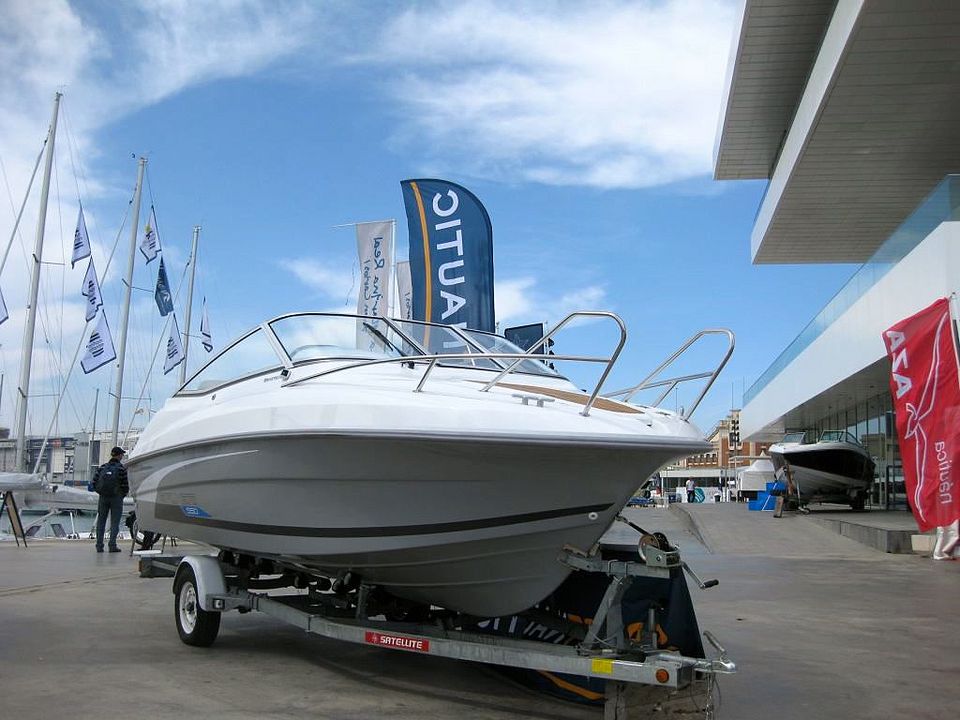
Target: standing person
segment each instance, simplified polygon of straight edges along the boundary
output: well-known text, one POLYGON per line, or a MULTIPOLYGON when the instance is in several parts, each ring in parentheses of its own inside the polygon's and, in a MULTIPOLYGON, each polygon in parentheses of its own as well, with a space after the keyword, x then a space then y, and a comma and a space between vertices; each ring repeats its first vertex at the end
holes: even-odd
POLYGON ((685 485, 686 489, 688 503, 695 503, 695 489, 696 485, 694 480, 692 478, 688 478, 685 485))
POLYGON ((120 447, 112 447, 110 460, 98 468, 93 481, 94 487, 99 496, 96 530, 96 551, 99 553, 104 551, 104 534, 108 512, 110 517, 109 552, 120 552, 117 542, 120 521, 123 510, 123 499, 129 491, 127 471, 121 460, 125 453, 120 447))

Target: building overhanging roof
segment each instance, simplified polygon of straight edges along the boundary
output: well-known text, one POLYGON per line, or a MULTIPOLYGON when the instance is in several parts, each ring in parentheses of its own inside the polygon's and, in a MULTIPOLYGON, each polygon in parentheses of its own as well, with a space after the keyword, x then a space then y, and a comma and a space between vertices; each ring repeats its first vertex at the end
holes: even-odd
POLYGON ((726 91, 714 153, 715 179, 757 179, 770 177, 780 146, 788 130, 833 10, 836 0, 749 0, 744 2, 739 35, 735 39, 727 72, 726 91))
MULTIPOLYGON (((887 393, 889 386, 889 360, 883 357, 833 386, 824 390, 795 407, 776 420, 760 430, 752 431, 749 439, 755 441, 779 440, 784 432, 809 429, 835 413, 849 411, 859 402, 887 393)), ((875 414, 886 410, 870 406, 869 412, 875 414)), ((844 429, 842 423, 831 429, 844 429)))
POLYGON ((864 263, 946 174, 960 170, 960 3, 906 3, 895 0, 851 0, 838 4, 830 0, 747 0, 717 147, 715 174, 717 178, 770 177, 750 241, 754 263, 864 263))

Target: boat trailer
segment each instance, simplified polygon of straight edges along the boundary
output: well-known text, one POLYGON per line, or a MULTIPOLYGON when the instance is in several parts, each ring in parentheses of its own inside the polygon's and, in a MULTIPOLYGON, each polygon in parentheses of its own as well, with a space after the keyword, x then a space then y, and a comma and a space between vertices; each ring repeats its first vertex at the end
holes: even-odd
POLYGON ((343 573, 332 580, 293 565, 221 551, 219 555, 140 555, 140 577, 174 577, 175 619, 179 636, 187 645, 210 646, 217 637, 222 611, 260 611, 309 632, 334 639, 389 649, 509 667, 567 674, 605 680, 604 719, 627 719, 627 688, 632 684, 678 690, 699 682, 711 687, 717 675, 736 673, 736 666, 710 631, 702 633, 718 654, 713 658, 688 657, 658 645, 656 608, 651 607, 640 638, 629 636, 621 611, 621 600, 637 577, 671 579, 671 573, 688 572, 702 590, 714 586, 717 580, 701 581, 663 537, 663 550, 655 542, 640 545, 641 561, 604 559, 599 553, 589 555, 566 547, 557 559, 574 570, 603 574, 610 581, 581 642, 571 645, 490 635, 470 630, 472 618, 438 608, 404 613, 394 598, 343 573), (296 594, 267 594, 266 589, 297 588, 296 594))

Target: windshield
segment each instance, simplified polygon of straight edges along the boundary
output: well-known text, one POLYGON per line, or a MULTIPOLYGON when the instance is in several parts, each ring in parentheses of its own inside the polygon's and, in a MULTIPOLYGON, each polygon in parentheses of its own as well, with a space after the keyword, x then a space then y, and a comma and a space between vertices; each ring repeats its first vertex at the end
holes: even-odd
POLYGON ((491 359, 483 357, 483 351, 467 341, 454 330, 449 327, 437 325, 432 325, 416 321, 400 320, 392 321, 403 334, 409 337, 421 347, 428 355, 465 354, 477 355, 477 359, 453 359, 441 361, 443 365, 456 365, 494 370, 499 370, 503 367, 497 362, 491 359))
POLYGON ((805 443, 806 432, 795 432, 793 433, 789 433, 784 436, 781 442, 786 443, 805 443))
POLYGON ((824 431, 820 438, 820 442, 842 442, 855 445, 861 444, 847 431, 824 431))
MULTIPOLYGON (((270 322, 269 326, 280 346, 277 350, 261 329, 255 329, 225 350, 197 373, 180 391, 185 393, 205 392, 228 383, 287 366, 332 359, 381 360, 428 355, 467 355, 471 357, 443 359, 440 364, 499 371, 513 362, 508 358, 496 360, 486 353, 524 354, 522 349, 499 335, 414 321, 325 313, 303 313, 279 318, 270 322)), ((543 360, 525 359, 514 368, 515 372, 560 377, 543 360)))
POLYGON ((273 370, 278 370, 281 366, 280 359, 273 347, 260 329, 256 329, 227 348, 191 378, 180 391, 188 393, 203 393, 235 381, 273 370))
MULTIPOLYGON (((508 340, 498 335, 472 330, 462 330, 468 337, 482 347, 492 353, 514 353, 518 355, 524 354, 524 350, 508 340)), ((515 369, 515 371, 548 376, 560 376, 557 372, 548 366, 545 360, 523 360, 515 369)), ((500 361, 505 364, 509 364, 511 360, 507 358, 500 361)))
POLYGON ((281 318, 270 323, 271 327, 291 361, 295 364, 323 359, 338 358, 383 359, 419 354, 417 350, 404 338, 400 336, 381 319, 339 315, 311 315, 307 314, 281 318))

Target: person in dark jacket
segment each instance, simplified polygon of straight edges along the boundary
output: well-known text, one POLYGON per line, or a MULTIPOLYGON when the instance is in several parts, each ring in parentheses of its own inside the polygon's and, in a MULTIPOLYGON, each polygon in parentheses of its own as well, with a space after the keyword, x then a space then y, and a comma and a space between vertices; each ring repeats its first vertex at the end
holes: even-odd
POLYGON ((117 542, 120 521, 123 511, 123 499, 129 491, 127 471, 121 460, 125 453, 119 446, 111 449, 111 459, 97 469, 93 482, 94 490, 99 494, 98 513, 96 527, 96 549, 98 553, 104 551, 104 537, 107 515, 110 516, 109 552, 120 552, 117 542))

